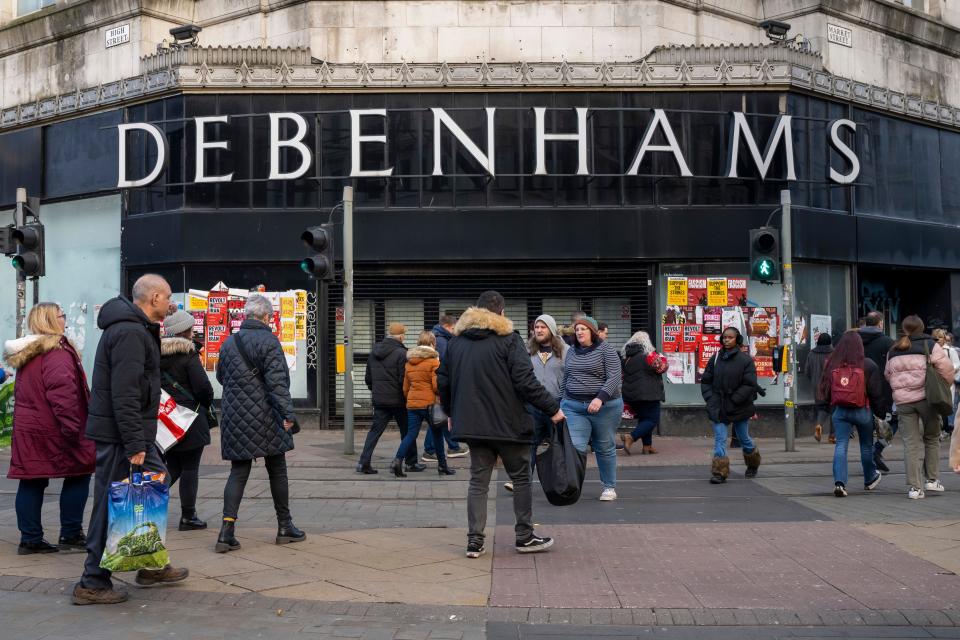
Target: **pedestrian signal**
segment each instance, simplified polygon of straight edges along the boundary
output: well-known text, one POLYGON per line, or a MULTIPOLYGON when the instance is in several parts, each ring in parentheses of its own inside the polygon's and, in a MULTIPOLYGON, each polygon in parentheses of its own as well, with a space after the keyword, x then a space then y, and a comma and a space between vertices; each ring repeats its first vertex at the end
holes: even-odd
POLYGON ((780 266, 779 231, 772 227, 763 227, 750 230, 750 251, 751 279, 759 282, 772 283, 780 281, 780 266))
POLYGON ((333 224, 324 224, 306 229, 300 236, 305 245, 316 253, 303 259, 300 264, 301 270, 315 278, 329 281, 335 279, 333 224))

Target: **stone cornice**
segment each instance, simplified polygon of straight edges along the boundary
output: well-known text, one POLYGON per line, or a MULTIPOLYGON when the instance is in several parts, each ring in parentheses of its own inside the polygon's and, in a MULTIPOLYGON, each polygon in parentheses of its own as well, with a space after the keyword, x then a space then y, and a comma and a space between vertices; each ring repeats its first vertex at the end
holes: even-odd
POLYGON ((312 60, 307 48, 258 48, 205 47, 152 54, 141 59, 141 75, 5 109, 0 114, 0 129, 8 129, 179 91, 204 90, 235 91, 239 90, 294 91, 326 90, 349 91, 512 89, 516 90, 595 89, 655 89, 792 88, 960 130, 960 109, 833 75, 823 70, 820 55, 777 45, 726 46, 657 48, 642 59, 631 63, 525 63, 331 63, 312 60))

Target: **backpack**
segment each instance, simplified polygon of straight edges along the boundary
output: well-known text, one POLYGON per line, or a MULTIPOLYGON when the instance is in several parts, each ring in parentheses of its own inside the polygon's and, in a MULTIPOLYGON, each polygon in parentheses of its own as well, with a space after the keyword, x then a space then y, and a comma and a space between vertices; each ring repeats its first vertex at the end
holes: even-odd
POLYGON ((845 362, 831 371, 830 389, 831 397, 831 405, 850 408, 862 408, 867 406, 865 375, 863 367, 852 367, 845 362))

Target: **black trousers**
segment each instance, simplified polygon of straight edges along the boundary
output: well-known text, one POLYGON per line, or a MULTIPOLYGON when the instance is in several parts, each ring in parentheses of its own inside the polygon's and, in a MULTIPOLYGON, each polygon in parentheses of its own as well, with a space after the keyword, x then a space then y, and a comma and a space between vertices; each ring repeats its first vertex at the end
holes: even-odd
POLYGON ((203 447, 181 451, 176 446, 166 452, 163 457, 168 469, 171 488, 180 479, 179 494, 182 513, 191 515, 195 512, 198 489, 200 460, 203 452, 203 447))
MULTIPOLYGON (((111 572, 99 566, 105 549, 108 529, 108 520, 109 488, 111 483, 121 481, 129 476, 131 466, 121 443, 96 442, 96 459, 93 508, 87 534, 87 555, 80 583, 82 587, 90 589, 112 589, 111 572)), ((154 443, 146 444, 144 470, 166 472, 166 468, 154 443)))
MULTIPOLYGON (((397 422, 402 438, 406 436, 408 428, 407 408, 403 407, 393 407, 387 408, 375 406, 372 426, 366 437, 364 445, 359 462, 360 466, 369 466, 375 448, 391 419, 397 422)), ((418 453, 416 443, 406 452, 405 461, 408 466, 416 464, 418 460, 418 453)))
MULTIPOLYGON (((269 478, 270 487, 278 522, 283 523, 290 521, 288 477, 284 453, 265 457, 264 462, 269 478)), ((252 465, 253 460, 231 461, 231 471, 224 490, 224 502, 223 517, 237 519, 240 505, 252 465)))

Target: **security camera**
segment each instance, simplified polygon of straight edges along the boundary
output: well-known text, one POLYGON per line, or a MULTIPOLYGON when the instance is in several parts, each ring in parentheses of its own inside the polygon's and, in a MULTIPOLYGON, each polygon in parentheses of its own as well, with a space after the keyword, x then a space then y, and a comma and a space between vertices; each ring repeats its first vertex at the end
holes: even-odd
POLYGON ((197 35, 202 31, 202 27, 190 24, 188 25, 184 25, 172 28, 169 31, 170 35, 177 41, 187 41, 195 39, 197 35))
POLYGON ((765 30, 768 39, 775 42, 782 42, 786 40, 786 36, 791 27, 789 23, 782 22, 774 20, 763 20, 759 26, 765 30))

